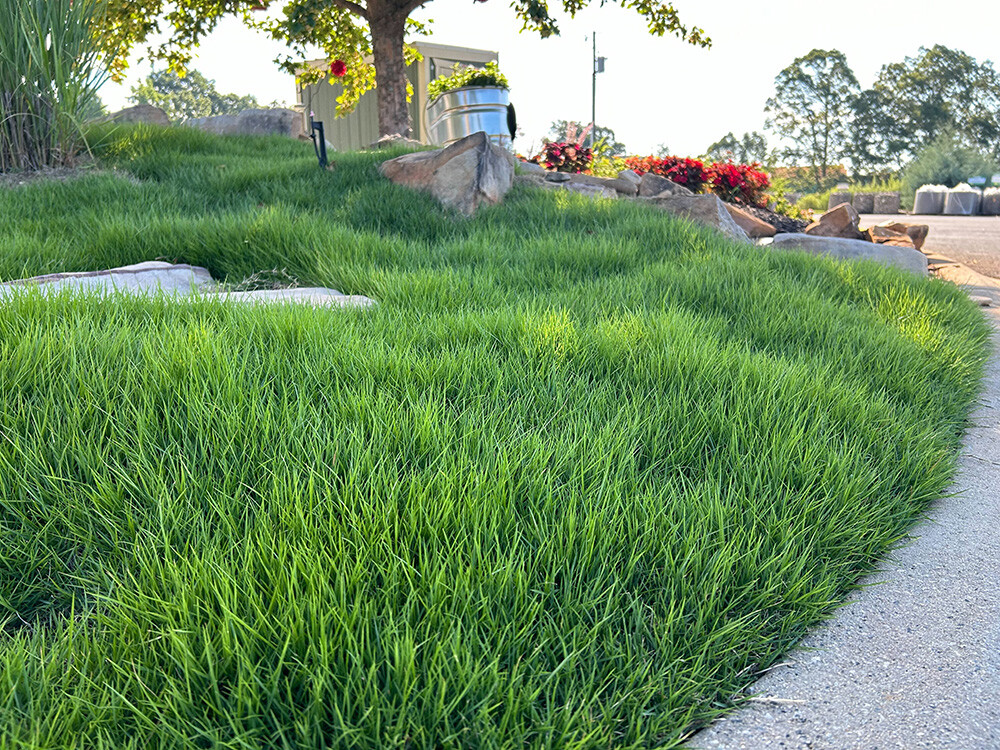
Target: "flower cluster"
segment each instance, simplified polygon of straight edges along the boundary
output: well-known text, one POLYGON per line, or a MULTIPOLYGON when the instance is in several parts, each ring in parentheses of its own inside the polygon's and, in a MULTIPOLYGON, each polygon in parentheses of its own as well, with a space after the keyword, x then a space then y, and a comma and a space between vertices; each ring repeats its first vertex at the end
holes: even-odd
POLYGON ((330 71, 333 76, 338 78, 345 77, 347 70, 346 63, 342 60, 338 59, 332 62, 330 66, 330 71))
POLYGON ((577 143, 567 142, 546 142, 541 153, 528 160, 533 163, 539 164, 548 170, 571 173, 579 173, 587 171, 593 159, 592 150, 577 143))
POLYGON ((766 190, 770 184, 769 176, 759 169, 760 163, 746 164, 735 164, 731 162, 709 164, 707 182, 711 191, 727 202, 758 206, 763 206, 767 204, 766 190))
POLYGON ((705 165, 701 160, 671 156, 660 158, 650 157, 630 157, 625 160, 628 167, 639 174, 650 172, 663 176, 696 192, 706 189, 728 202, 759 206, 767 205, 767 198, 765 191, 770 185, 769 175, 760 170, 760 164, 735 164, 731 162, 718 162, 705 165))

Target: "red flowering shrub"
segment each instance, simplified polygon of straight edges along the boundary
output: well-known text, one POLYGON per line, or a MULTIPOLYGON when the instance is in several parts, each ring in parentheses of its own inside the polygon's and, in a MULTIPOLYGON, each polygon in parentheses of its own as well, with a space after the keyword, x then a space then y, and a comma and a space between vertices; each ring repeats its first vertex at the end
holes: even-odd
POLYGON ((660 158, 650 157, 629 157, 625 159, 627 166, 640 175, 649 172, 665 177, 696 192, 701 191, 703 187, 728 202, 759 206, 767 205, 765 192, 770 183, 768 175, 759 169, 759 162, 748 165, 727 162, 705 165, 701 160, 671 156, 660 158))
POLYGON ((707 183, 710 190, 727 202, 764 207, 768 201, 764 191, 770 186, 769 176, 759 169, 760 163, 746 164, 736 164, 728 162, 710 164, 707 170, 707 183))
POLYGON ((588 169, 593 159, 592 150, 577 143, 567 142, 546 142, 541 153, 528 160, 533 163, 539 164, 548 170, 571 173, 581 173, 588 169))
POLYGON ((695 192, 699 192, 708 177, 704 163, 696 159, 685 158, 670 156, 661 158, 649 156, 647 157, 628 157, 625 161, 628 167, 640 175, 649 172, 665 177, 695 192))

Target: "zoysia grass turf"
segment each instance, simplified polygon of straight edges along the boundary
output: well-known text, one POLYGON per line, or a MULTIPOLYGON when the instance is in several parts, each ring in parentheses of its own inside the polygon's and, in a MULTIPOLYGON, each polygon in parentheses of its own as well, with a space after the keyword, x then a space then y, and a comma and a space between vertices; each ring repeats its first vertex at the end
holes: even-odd
POLYGON ((515 188, 503 204, 461 221, 424 196, 380 181, 375 166, 386 154, 338 154, 332 171, 319 171, 307 146, 281 140, 217 139, 199 133, 138 128, 104 136, 101 158, 124 172, 0 191, 0 277, 100 268, 157 258, 200 264, 231 283, 270 269, 380 301, 365 312, 68 297, 47 300, 28 292, 0 306, 0 746, 10 748, 577 748, 670 746, 705 722, 837 602, 945 488, 984 357, 986 326, 958 289, 868 265, 853 266, 728 244, 716 235, 635 205, 515 188))

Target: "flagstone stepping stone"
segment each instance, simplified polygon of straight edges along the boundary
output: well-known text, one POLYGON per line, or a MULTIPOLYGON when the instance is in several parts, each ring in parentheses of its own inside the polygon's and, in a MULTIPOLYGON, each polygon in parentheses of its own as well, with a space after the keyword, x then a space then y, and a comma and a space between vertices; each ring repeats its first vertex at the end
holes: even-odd
POLYGON ((302 303, 318 306, 344 308, 366 308, 375 304, 375 300, 359 295, 346 295, 334 289, 313 287, 242 291, 231 291, 214 280, 204 267, 155 261, 148 262, 99 271, 57 273, 0 283, 0 299, 8 298, 27 289, 35 288, 46 294, 56 294, 65 290, 71 290, 91 293, 162 294, 179 298, 218 298, 239 303, 302 303))

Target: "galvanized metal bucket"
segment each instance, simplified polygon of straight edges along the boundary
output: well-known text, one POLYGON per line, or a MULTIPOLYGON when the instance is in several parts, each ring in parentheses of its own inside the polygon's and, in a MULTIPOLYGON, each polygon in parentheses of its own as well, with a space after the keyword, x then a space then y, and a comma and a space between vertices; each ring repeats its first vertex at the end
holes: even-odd
POLYGON ((509 91, 500 87, 482 87, 476 86, 456 89, 442 94, 427 105, 428 136, 431 143, 437 145, 447 145, 479 131, 484 131, 492 142, 507 148, 512 143, 507 121, 507 109, 509 102, 509 91))

